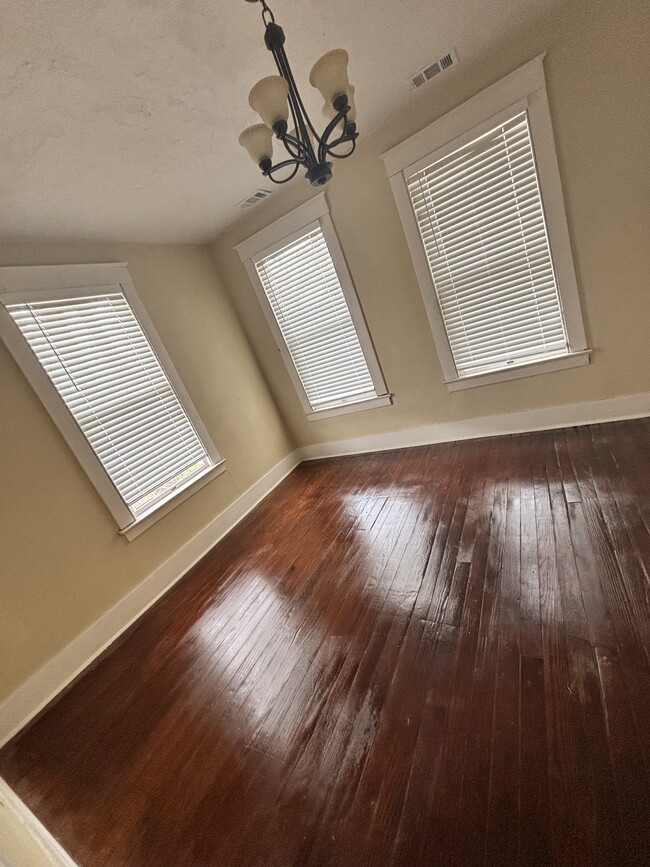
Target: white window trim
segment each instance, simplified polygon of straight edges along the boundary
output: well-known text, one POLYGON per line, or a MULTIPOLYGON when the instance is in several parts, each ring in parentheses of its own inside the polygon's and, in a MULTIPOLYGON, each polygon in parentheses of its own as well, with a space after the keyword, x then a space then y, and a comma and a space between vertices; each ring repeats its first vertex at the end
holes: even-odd
POLYGON ((207 431, 137 295, 125 262, 81 265, 0 267, 0 299, 18 301, 59 292, 67 294, 72 290, 80 290, 105 286, 120 288, 124 293, 192 423, 195 427, 213 463, 204 473, 135 520, 79 427, 4 305, 0 302, 0 336, 43 404, 115 520, 122 535, 130 541, 226 469, 224 462, 207 431))
POLYGON ((572 255, 543 68, 543 53, 382 155, 405 232, 448 390, 453 391, 588 364, 590 351, 587 346, 572 255), (515 108, 527 108, 556 279, 567 332, 569 352, 555 358, 547 358, 488 372, 459 376, 453 359, 429 267, 408 193, 406 178, 434 153, 467 134, 473 135, 476 128, 515 108))
POLYGON ((313 421, 392 404, 392 397, 388 392, 367 325, 341 246, 332 221, 324 192, 320 194, 234 247, 244 264, 267 321, 308 420, 313 421), (313 410, 276 321, 254 264, 254 260, 272 253, 316 223, 320 225, 337 273, 361 346, 376 393, 375 397, 352 401, 337 406, 313 410))

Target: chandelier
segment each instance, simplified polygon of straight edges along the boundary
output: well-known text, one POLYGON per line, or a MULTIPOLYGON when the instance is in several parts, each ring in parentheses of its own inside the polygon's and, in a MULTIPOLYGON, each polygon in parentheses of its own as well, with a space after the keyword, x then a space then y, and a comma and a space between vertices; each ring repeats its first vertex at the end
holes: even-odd
POLYGON ((279 185, 293 178, 302 166, 306 171, 305 176, 313 186, 322 186, 332 178, 332 164, 327 158, 346 158, 354 152, 358 135, 355 122, 354 87, 349 84, 347 72, 348 54, 344 49, 332 50, 319 59, 312 69, 309 78, 310 84, 320 91, 325 101, 323 112, 328 122, 321 136, 317 133, 306 111, 294 79, 284 47, 285 37, 283 29, 277 24, 265 0, 247 0, 261 3, 265 33, 264 40, 267 48, 273 55, 279 74, 264 78, 255 85, 249 94, 249 104, 260 116, 263 122, 247 128, 239 137, 239 142, 259 166, 263 175, 279 185), (290 157, 273 165, 273 133, 284 146, 290 157), (289 114, 294 128, 289 132, 289 114), (280 178, 275 177, 276 172, 280 172, 280 178))

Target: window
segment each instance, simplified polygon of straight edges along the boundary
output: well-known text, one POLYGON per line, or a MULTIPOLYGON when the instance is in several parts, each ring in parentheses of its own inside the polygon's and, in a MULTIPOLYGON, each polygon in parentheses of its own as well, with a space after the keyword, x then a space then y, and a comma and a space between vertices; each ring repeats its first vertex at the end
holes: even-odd
POLYGON ((384 156, 410 245, 448 386, 455 389, 589 363, 564 213, 543 75, 542 58, 536 59, 384 156))
POLYGON ((308 417, 316 418, 390 403, 365 322, 330 219, 324 197, 320 195, 278 222, 239 246, 238 250, 246 265, 308 417))
POLYGON ((122 529, 131 532, 165 504, 214 472, 222 463, 171 366, 133 290, 125 266, 64 266, 60 268, 0 268, 3 337, 46 405, 102 494, 108 492, 107 502, 122 529), (31 275, 34 289, 11 291, 19 285, 29 284, 31 275), (77 285, 90 276, 93 286, 77 285), (86 447, 79 453, 79 442, 86 447), (117 277, 118 282, 103 282, 117 277))

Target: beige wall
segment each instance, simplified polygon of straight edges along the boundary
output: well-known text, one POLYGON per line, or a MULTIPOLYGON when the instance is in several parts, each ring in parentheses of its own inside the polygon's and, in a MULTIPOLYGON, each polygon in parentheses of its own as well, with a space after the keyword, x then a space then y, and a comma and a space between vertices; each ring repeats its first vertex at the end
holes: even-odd
MULTIPOLYGON (((312 422, 306 421, 241 263, 232 247, 312 195, 310 186, 298 179, 221 238, 213 249, 234 302, 289 425, 300 444, 326 442, 430 424, 641 392, 650 388, 649 334, 650 329, 647 170, 646 142, 650 126, 647 109, 648 69, 642 22, 648 11, 645 0, 571 2, 535 27, 517 34, 473 66, 460 66, 455 76, 440 80, 409 99, 409 107, 381 129, 362 138, 356 156, 334 165, 334 178, 327 189, 333 219, 368 322, 389 389, 395 394, 394 406, 312 422), (547 51, 545 69, 563 187, 587 336, 593 354, 590 366, 452 393, 446 390, 405 238, 380 154, 543 51, 547 51)), ((363 94, 357 100, 363 130, 363 94)))
POLYGON ((227 460, 227 470, 130 543, 118 535, 116 524, 8 351, 0 340, 0 476, 1 482, 0 607, 0 700, 141 581, 290 451, 294 449, 218 276, 207 247, 114 245, 106 246, 0 245, 0 264, 52 264, 127 260, 136 289, 219 451, 227 460))

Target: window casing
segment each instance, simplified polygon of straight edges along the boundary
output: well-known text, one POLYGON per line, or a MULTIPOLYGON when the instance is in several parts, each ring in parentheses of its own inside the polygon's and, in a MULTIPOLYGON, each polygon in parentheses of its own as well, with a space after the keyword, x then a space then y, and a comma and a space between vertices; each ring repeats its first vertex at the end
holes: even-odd
POLYGON ((384 158, 405 230, 448 388, 455 390, 589 363, 565 215, 543 71, 542 55, 385 154, 384 158))
POLYGON ((268 322, 308 418, 314 419, 390 404, 390 400, 355 291, 327 210, 325 199, 322 194, 236 247, 244 262, 268 322))
POLYGON ((212 443, 138 299, 124 265, 109 265, 0 268, 0 333, 109 508, 125 536, 131 539, 223 469, 223 462, 212 443))

